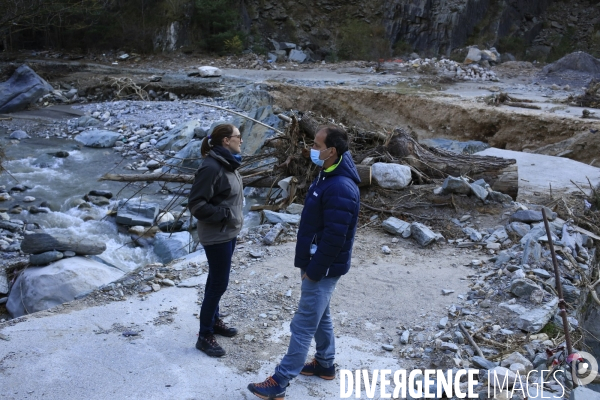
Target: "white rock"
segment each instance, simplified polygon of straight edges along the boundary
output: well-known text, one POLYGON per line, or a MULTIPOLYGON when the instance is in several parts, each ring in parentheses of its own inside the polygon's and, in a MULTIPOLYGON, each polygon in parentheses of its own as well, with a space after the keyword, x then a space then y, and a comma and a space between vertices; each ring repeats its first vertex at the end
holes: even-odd
POLYGON ((163 212, 159 213, 156 220, 156 224, 164 223, 165 222, 169 222, 175 220, 175 217, 169 212, 163 212))
POLYGON ((400 189, 409 185, 411 181, 411 171, 408 166, 391 163, 375 163, 372 167, 372 177, 379 186, 389 189, 400 189))
POLYGON ((222 75, 222 71, 218 68, 210 66, 200 66, 202 67, 198 67, 199 72, 201 77, 219 77, 222 75))

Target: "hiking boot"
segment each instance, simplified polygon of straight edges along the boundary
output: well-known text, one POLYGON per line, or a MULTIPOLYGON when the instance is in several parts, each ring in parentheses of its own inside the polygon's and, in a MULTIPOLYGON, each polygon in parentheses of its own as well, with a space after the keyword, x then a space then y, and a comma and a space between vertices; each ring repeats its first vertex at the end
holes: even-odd
POLYGON ((313 358, 311 362, 305 364, 303 368, 300 373, 301 374, 307 376, 316 376, 326 380, 333 380, 335 377, 335 365, 328 368, 322 367, 317 360, 313 358))
POLYGON ((213 327, 214 334, 216 334, 227 337, 231 337, 236 336, 238 332, 236 328, 230 327, 227 326, 221 319, 217 319, 214 324, 213 327))
POLYGON ((250 383, 247 388, 254 394, 258 397, 265 400, 283 400, 285 397, 286 388, 281 386, 273 376, 269 376, 265 381, 258 383, 250 383))
POLYGON ((221 357, 226 354, 225 350, 218 344, 213 334, 202 335, 204 334, 199 334, 198 340, 196 344, 196 348, 204 352, 211 357, 221 357))

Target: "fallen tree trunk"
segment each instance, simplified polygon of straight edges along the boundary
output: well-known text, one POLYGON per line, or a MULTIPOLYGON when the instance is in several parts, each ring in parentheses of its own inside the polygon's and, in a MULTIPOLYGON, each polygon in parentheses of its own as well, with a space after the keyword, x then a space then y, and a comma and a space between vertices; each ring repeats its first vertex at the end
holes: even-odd
MULTIPOLYGON (((150 174, 105 174, 98 180, 106 180, 124 182, 171 182, 193 184, 195 176, 188 174, 177 174, 155 173, 150 174)), ((242 177, 244 186, 251 187, 271 187, 276 180, 283 179, 275 175, 264 175, 262 176, 256 176, 242 177)))
POLYGON ((189 183, 193 183, 194 179, 194 175, 186 174, 178 174, 156 173, 149 174, 106 174, 99 178, 100 181, 106 180, 124 182, 141 182, 145 181, 152 182, 157 181, 170 182, 189 183))
POLYGON ((415 168, 430 178, 437 179, 443 179, 449 176, 467 176, 474 180, 483 179, 490 185, 492 189, 509 195, 515 200, 518 194, 518 168, 514 159, 505 159, 500 157, 459 154, 437 148, 419 144, 410 134, 396 127, 393 137, 385 148, 390 155, 415 168))
MULTIPOLYGON (((150 173, 152 174, 104 174, 99 180, 106 180, 124 182, 156 182, 154 181, 167 182, 186 183, 191 184, 194 180, 194 175, 184 174, 150 173)), ((277 182, 286 177, 279 174, 275 175, 266 173, 262 175, 253 174, 252 176, 242 177, 243 185, 247 187, 267 188, 275 186, 277 182)), ((361 182, 360 186, 367 186, 371 184, 371 167, 363 165, 356 165, 361 182)))

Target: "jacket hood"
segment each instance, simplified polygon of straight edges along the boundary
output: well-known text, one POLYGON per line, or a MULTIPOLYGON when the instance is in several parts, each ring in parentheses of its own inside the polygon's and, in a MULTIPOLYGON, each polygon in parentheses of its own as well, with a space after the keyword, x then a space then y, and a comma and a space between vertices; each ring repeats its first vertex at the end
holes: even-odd
POLYGON ((355 164, 349 151, 342 154, 341 161, 333 171, 327 172, 324 169, 322 172, 322 176, 326 177, 339 176, 345 176, 351 179, 358 185, 361 181, 358 174, 355 164))

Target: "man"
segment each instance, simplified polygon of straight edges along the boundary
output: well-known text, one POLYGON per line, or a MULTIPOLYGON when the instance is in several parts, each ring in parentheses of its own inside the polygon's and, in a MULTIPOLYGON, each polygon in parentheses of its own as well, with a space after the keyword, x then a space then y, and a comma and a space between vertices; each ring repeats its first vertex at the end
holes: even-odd
POLYGON ((301 296, 298 307, 290 325, 291 337, 287 353, 275 370, 275 374, 262 382, 249 384, 247 388, 259 398, 272 400, 285 398, 285 392, 290 380, 299 374, 315 376, 330 380, 335 378, 334 356, 335 352, 333 326, 329 306, 332 294, 340 277, 348 272, 351 262, 351 255, 360 206, 360 195, 357 184, 361 181, 348 149, 348 136, 341 128, 326 125, 318 130, 311 151, 311 160, 322 168, 319 174, 310 187, 307 194, 297 237, 295 264, 301 271, 301 296), (316 354, 311 362, 304 365, 313 336, 316 343, 316 354))

